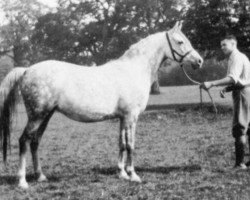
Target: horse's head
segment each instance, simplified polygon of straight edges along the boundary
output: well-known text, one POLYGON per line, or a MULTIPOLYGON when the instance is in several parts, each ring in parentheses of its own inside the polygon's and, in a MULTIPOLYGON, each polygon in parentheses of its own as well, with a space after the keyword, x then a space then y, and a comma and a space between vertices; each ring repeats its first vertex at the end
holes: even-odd
POLYGON ((181 32, 182 22, 177 22, 173 28, 166 33, 167 43, 168 41, 169 47, 166 51, 166 57, 170 58, 180 63, 181 64, 187 64, 185 63, 191 64, 194 69, 201 68, 203 63, 203 59, 202 58, 199 54, 192 46, 192 45, 185 35, 181 32))

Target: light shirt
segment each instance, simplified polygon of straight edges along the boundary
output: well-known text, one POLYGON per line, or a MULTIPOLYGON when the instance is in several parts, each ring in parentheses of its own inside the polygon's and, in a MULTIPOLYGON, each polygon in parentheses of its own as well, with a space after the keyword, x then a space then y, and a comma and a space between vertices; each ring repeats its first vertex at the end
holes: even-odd
POLYGON ((238 84, 243 86, 250 85, 250 63, 248 58, 245 54, 241 53, 238 49, 233 50, 233 51, 229 57, 228 61, 228 65, 227 76, 232 78, 233 79, 235 84, 238 84))

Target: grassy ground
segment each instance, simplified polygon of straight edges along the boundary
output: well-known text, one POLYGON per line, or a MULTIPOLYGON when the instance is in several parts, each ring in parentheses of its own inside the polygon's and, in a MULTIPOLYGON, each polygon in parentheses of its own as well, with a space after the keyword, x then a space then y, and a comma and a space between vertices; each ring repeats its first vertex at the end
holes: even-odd
POLYGON ((198 105, 183 106, 179 105, 174 108, 148 111, 141 116, 137 127, 135 164, 137 172, 144 182, 140 184, 118 179, 117 173, 118 137, 118 120, 114 120, 92 124, 85 124, 72 121, 59 114, 54 115, 43 137, 40 148, 40 152, 44 171, 50 181, 43 183, 37 183, 32 175, 32 168, 30 156, 28 156, 28 165, 27 176, 30 187, 27 191, 20 190, 17 186, 16 174, 18 163, 18 139, 26 121, 24 112, 20 111, 12 135, 12 151, 8 158, 8 165, 5 169, 1 164, 0 173, 0 199, 96 199, 146 199, 198 199, 235 199, 245 200, 250 199, 250 171, 233 171, 234 157, 233 139, 230 132, 232 110, 227 106, 219 106, 219 114, 215 120, 211 107, 206 105, 201 113, 198 105))

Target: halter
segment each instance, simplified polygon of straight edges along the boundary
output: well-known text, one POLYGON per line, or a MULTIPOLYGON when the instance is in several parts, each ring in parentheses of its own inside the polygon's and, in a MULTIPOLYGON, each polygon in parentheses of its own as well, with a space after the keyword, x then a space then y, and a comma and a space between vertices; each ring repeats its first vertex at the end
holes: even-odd
MULTIPOLYGON (((180 63, 180 66, 183 72, 188 79, 192 82, 197 85, 201 85, 201 83, 192 79, 187 73, 182 62, 186 56, 190 54, 193 51, 191 50, 187 52, 183 55, 176 51, 173 47, 169 37, 169 33, 167 31, 166 35, 169 45, 172 55, 173 59, 177 62, 180 63), (177 59, 175 54, 177 54, 180 58, 179 60, 177 59)), ((215 117, 217 117, 217 111, 218 113, 216 106, 210 93, 209 90, 206 90, 209 96, 214 108, 215 113, 215 117)), ((202 106, 202 89, 200 86, 200 98, 201 108, 202 106)), ((166 57, 164 60, 165 60, 168 58, 166 57)))
POLYGON ((170 40, 168 32, 167 31, 166 35, 169 45, 173 58, 176 62, 182 63, 183 59, 189 54, 193 51, 191 50, 187 52, 183 55, 178 52, 174 49, 170 40), (176 57, 176 53, 180 58, 180 59, 179 61, 176 57))

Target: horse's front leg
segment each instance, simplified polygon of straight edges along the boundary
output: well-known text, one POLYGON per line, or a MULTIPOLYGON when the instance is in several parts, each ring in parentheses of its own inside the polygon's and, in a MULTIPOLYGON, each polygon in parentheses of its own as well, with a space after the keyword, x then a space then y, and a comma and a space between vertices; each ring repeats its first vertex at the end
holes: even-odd
POLYGON ((119 154, 118 163, 118 167, 120 171, 119 174, 119 178, 123 178, 124 179, 129 180, 130 178, 127 173, 125 169, 125 165, 126 165, 125 161, 126 145, 126 132, 125 128, 124 119, 121 119, 120 126, 119 144, 119 154))
POLYGON ((136 174, 134 167, 133 158, 135 142, 135 137, 136 125, 136 121, 138 120, 133 120, 129 122, 128 122, 126 126, 126 140, 127 158, 127 171, 130 176, 130 180, 136 182, 141 182, 141 181, 140 177, 136 174))

